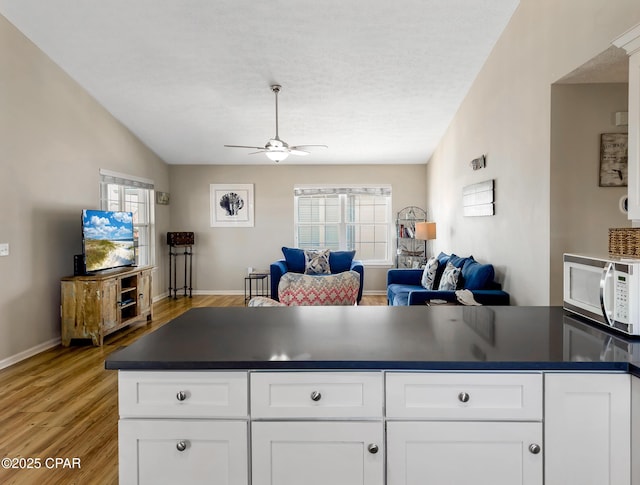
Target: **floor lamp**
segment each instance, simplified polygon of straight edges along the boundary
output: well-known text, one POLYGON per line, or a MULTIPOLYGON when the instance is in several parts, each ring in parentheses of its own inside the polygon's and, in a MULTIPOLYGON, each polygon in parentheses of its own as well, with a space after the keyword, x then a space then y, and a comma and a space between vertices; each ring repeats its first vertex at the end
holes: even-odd
POLYGON ((417 222, 415 225, 415 239, 425 240, 425 264, 427 260, 427 245, 429 240, 436 240, 436 222, 417 222))

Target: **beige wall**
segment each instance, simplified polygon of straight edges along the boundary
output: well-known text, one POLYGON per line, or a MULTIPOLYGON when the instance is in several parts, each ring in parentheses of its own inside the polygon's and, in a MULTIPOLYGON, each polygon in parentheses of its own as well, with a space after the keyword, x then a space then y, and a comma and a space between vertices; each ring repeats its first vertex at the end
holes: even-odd
POLYGON ((614 117, 615 111, 626 111, 628 104, 628 84, 563 84, 552 86, 551 104, 551 206, 550 225, 551 229, 550 282, 550 302, 554 305, 562 305, 562 253, 569 252, 606 256, 608 251, 608 227, 630 227, 630 222, 618 207, 620 198, 627 193, 626 187, 599 187, 600 133, 627 133, 627 126, 615 127, 614 117))
POLYGON ((496 267, 498 278, 512 295, 512 303, 520 305, 547 305, 550 300, 550 277, 549 270, 551 234, 550 217, 552 209, 550 195, 550 149, 551 84, 609 47, 613 39, 640 21, 640 11, 637 0, 530 0, 522 1, 471 88, 427 167, 428 206, 439 226, 435 248, 452 251, 462 255, 472 254, 479 260, 492 262, 496 267), (496 179, 496 216, 467 218, 462 216, 461 191, 463 186, 487 179, 496 179), (487 154, 487 168, 472 172, 468 162, 482 154, 487 154))
MULTIPOLYGON (((408 205, 424 206, 426 195, 424 183, 426 167, 422 165, 299 166, 274 164, 255 166, 171 166, 170 171, 172 191, 171 196, 171 211, 172 231, 195 231, 196 243, 194 249, 194 292, 237 293, 242 291, 247 267, 268 268, 270 263, 282 257, 281 246, 294 246, 293 213, 293 188, 295 184, 332 183, 359 184, 392 184, 393 214, 408 205), (210 228, 209 187, 213 183, 254 183, 255 205, 255 226, 251 228, 210 228)), ((387 267, 365 267, 365 292, 385 292, 387 267)), ((176 286, 181 287, 182 272, 176 286)))
MULTIPOLYGON (((0 258, 0 368, 16 356, 55 342, 60 334, 60 277, 73 273, 73 255, 81 252, 80 210, 84 208, 97 208, 99 197, 98 185, 100 168, 153 179, 159 190, 169 190, 168 167, 153 154, 4 18, 0 16, 0 152, 0 242, 10 244, 10 256, 0 258)), ((157 210, 158 230, 166 230, 169 208, 157 210)), ((154 284, 156 295, 164 286, 164 258, 160 259, 159 281, 154 284)))

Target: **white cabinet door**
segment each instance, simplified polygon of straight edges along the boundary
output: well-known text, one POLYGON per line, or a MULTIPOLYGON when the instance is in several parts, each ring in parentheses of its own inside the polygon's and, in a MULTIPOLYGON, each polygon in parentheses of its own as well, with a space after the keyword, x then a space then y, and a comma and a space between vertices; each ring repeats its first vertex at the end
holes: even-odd
POLYGON ((629 71, 628 124, 628 218, 634 220, 640 220, 640 25, 637 25, 612 42, 615 46, 624 48, 629 55, 629 71))
POLYGON ((609 374, 574 373, 570 374, 545 374, 545 485, 625 485, 630 483, 631 454, 630 449, 630 374, 609 374))
MULTIPOLYGON (((631 456, 636 457, 640 457, 640 378, 633 376, 635 377, 631 377, 631 418, 631 456)), ((640 484, 640 460, 635 458, 632 462, 632 471, 631 469, 632 484, 640 484)))
POLYGON ((171 485, 182 484, 197 485, 201 484, 216 485, 248 485, 248 456, 247 423, 242 421, 232 421, 123 419, 119 421, 119 485, 171 485))
POLYGON ((384 451, 383 422, 252 422, 252 485, 384 485, 384 451))
POLYGON ((541 485, 543 481, 542 424, 537 422, 387 422, 387 485, 541 485))

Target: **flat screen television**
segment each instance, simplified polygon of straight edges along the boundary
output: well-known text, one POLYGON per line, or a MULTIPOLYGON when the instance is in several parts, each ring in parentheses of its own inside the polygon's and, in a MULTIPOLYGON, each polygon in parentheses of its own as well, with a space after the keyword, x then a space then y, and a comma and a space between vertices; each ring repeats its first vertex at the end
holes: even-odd
POLYGON ((135 253, 135 243, 133 221, 133 214, 129 212, 106 211, 96 210, 82 210, 83 256, 86 272, 96 272, 126 266, 135 266, 136 262, 135 253))

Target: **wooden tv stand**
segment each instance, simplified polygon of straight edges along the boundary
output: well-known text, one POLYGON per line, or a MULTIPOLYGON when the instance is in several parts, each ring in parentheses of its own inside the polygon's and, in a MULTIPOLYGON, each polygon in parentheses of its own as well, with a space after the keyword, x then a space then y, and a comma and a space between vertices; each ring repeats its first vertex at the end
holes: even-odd
POLYGON ((72 339, 92 339, 93 345, 101 346, 106 335, 133 323, 152 320, 152 267, 129 267, 87 275, 66 277, 61 279, 61 341, 63 346, 69 346, 72 339))

